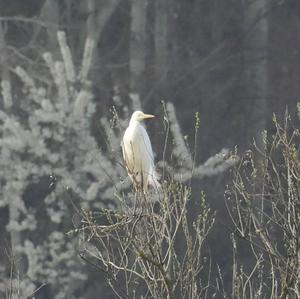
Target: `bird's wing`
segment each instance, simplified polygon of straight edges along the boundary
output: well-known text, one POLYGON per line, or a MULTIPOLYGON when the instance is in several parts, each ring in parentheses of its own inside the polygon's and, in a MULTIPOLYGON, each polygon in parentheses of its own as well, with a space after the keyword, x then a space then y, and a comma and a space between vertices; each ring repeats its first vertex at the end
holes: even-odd
POLYGON ((147 152, 153 163, 154 163, 154 157, 151 143, 147 132, 143 125, 140 126, 141 130, 141 133, 142 137, 141 135, 144 144, 142 145, 144 145, 145 149, 147 152))
POLYGON ((132 142, 130 136, 129 138, 127 137, 129 133, 128 128, 127 128, 125 132, 121 143, 123 158, 125 162, 127 169, 128 170, 132 168, 132 165, 128 165, 132 163, 131 155, 132 147, 130 144, 132 142))
POLYGON ((149 177, 149 184, 156 188, 159 188, 160 185, 158 181, 160 177, 160 175, 156 172, 154 162, 154 157, 151 143, 148 135, 146 129, 142 126, 141 125, 141 130, 143 138, 145 150, 146 150, 150 158, 151 164, 150 162, 149 177))

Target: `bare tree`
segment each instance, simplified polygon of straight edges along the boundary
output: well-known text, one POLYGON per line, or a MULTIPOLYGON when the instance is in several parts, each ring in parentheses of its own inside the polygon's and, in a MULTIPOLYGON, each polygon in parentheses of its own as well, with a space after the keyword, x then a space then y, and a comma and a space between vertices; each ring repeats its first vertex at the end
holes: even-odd
POLYGON ((278 298, 283 299, 292 298, 296 299, 300 297, 300 237, 299 233, 300 225, 300 183, 299 136, 298 130, 292 127, 287 114, 282 126, 274 117, 275 132, 272 136, 268 136, 267 132, 263 132, 262 137, 264 148, 262 149, 255 145, 254 151, 247 151, 236 170, 232 186, 226 191, 227 206, 233 225, 232 235, 234 256, 232 292, 232 298, 268 298, 273 299, 278 298), (239 260, 242 243, 244 243, 243 249, 247 251, 247 263, 239 260), (245 242, 238 241, 245 240, 249 248, 245 249, 245 242))
POLYGON ((178 298, 194 298, 205 297, 209 290, 209 275, 204 275, 205 271, 209 271, 209 257, 205 255, 204 246, 205 240, 214 223, 214 213, 209 207, 203 193, 199 201, 201 202, 197 217, 192 223, 188 218, 187 206, 191 195, 191 189, 178 183, 172 182, 165 186, 159 195, 157 203, 153 202, 153 194, 135 194, 136 207, 126 203, 126 196, 118 195, 122 209, 118 211, 106 210, 95 212, 82 211, 83 222, 82 227, 75 230, 81 237, 83 245, 82 257, 101 271, 105 273, 107 281, 118 298, 178 298))

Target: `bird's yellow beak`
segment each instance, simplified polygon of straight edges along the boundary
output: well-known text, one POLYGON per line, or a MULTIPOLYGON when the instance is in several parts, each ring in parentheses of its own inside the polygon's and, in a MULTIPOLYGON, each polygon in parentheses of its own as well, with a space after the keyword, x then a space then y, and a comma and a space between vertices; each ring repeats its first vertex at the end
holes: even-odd
POLYGON ((156 116, 149 114, 143 114, 143 119, 155 118, 154 117, 156 116))

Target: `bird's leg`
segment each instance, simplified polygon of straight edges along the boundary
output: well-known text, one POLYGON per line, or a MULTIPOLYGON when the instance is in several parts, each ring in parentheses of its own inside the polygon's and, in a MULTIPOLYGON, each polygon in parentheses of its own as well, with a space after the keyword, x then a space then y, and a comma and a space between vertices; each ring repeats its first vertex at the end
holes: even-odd
POLYGON ((131 172, 131 174, 130 175, 133 182, 133 184, 135 192, 135 197, 133 209, 133 213, 134 215, 137 214, 138 209, 141 208, 141 204, 140 195, 142 191, 141 186, 141 185, 138 181, 137 177, 138 173, 131 172))
POLYGON ((144 173, 142 169, 141 174, 141 182, 140 186, 141 206, 142 211, 146 210, 147 206, 146 197, 146 193, 147 189, 146 191, 147 186, 146 186, 144 178, 144 173))
POLYGON ((137 192, 135 192, 135 196, 133 210, 133 216, 137 215, 136 214, 137 204, 137 192))
POLYGON ((136 179, 134 174, 131 175, 132 178, 134 190, 135 197, 133 205, 133 215, 135 215, 137 210, 138 202, 138 187, 136 179))
POLYGON ((144 182, 143 171, 141 171, 141 192, 145 191, 144 190, 144 182))

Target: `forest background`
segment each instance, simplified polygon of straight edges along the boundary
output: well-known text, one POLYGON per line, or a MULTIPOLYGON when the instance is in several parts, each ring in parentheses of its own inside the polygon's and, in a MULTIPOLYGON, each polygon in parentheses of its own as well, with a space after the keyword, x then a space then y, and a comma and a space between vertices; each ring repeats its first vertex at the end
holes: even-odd
MULTIPOLYGON (((175 150, 166 151, 182 174, 188 173, 189 165, 179 165, 179 156, 190 159, 189 152, 197 147, 196 163, 198 171, 192 180, 191 218, 194 208, 199 207, 198 195, 204 190, 210 206, 216 213, 216 221, 206 244, 209 254, 224 274, 225 286, 231 281, 232 263, 232 246, 227 226, 230 221, 224 201, 224 192, 231 179, 230 170, 234 163, 227 156, 229 151, 238 150, 238 156, 250 148, 254 138, 260 142, 262 130, 274 131, 273 112, 282 120, 286 111, 295 119, 300 93, 300 2, 296 0, 227 0, 159 0, 88 0, 2 1, 0 3, 0 73, 1 77, 0 118, 1 123, 0 216, 0 294, 4 296, 11 280, 14 287, 18 285, 25 297, 35 293, 36 298, 95 298, 100 293, 106 298, 114 298, 101 273, 80 258, 82 241, 66 234, 80 223, 76 216, 76 208, 98 209, 103 207, 116 208, 113 189, 125 190, 129 188, 120 153, 120 138, 132 111, 138 108, 157 116, 157 120, 147 124, 157 161, 164 161, 166 125, 170 125, 175 150), (198 110, 200 122, 198 137, 194 138, 195 125, 194 116, 198 110)), ((247 262, 247 250, 239 255, 247 262)))

